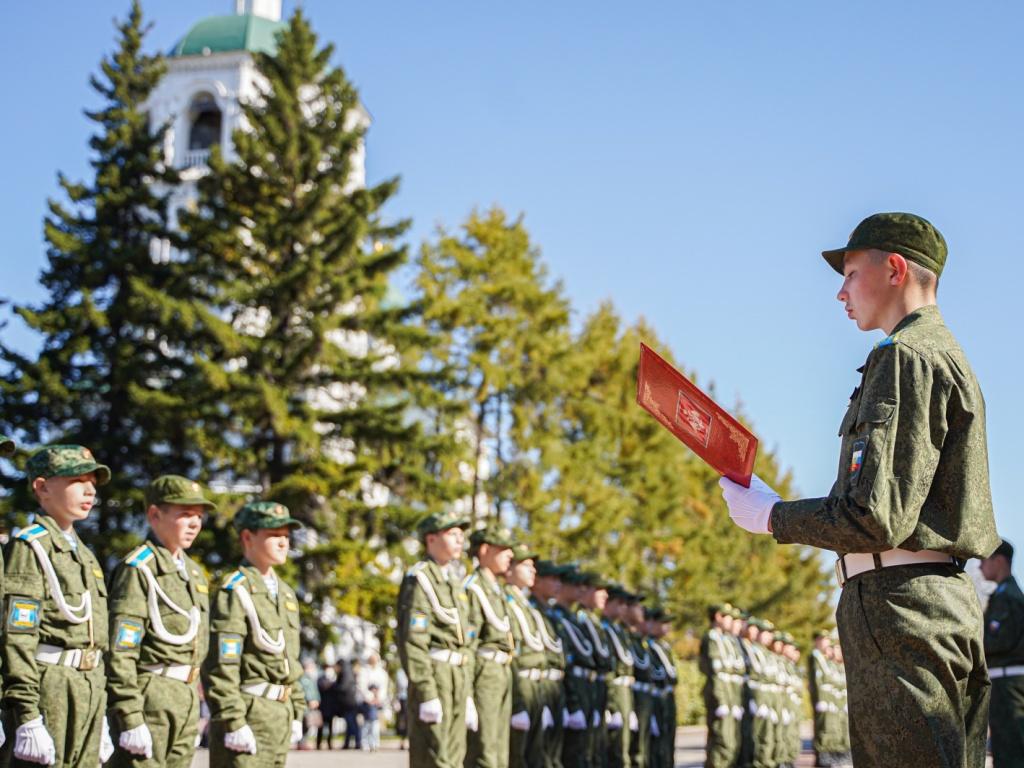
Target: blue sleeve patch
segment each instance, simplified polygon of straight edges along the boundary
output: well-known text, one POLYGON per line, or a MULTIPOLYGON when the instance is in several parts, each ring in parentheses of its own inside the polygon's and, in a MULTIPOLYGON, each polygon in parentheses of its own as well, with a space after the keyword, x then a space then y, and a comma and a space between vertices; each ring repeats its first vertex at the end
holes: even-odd
POLYGON ((411 615, 409 627, 411 631, 426 631, 429 627, 429 620, 426 614, 422 613, 415 613, 411 615))
POLYGON ((144 629, 142 624, 138 619, 122 618, 117 621, 115 630, 114 645, 114 651, 134 650, 140 646, 144 633, 144 629))
POLYGON ((221 633, 218 638, 218 658, 221 663, 229 663, 236 664, 240 663, 242 652, 242 639, 240 635, 236 634, 221 633))
POLYGON ((891 346, 895 344, 895 338, 891 336, 885 338, 879 342, 875 345, 875 349, 880 349, 886 347, 891 346))
POLYGON ((40 622, 40 602, 29 598, 11 597, 9 603, 7 625, 7 631, 13 633, 32 633, 38 629, 40 622))

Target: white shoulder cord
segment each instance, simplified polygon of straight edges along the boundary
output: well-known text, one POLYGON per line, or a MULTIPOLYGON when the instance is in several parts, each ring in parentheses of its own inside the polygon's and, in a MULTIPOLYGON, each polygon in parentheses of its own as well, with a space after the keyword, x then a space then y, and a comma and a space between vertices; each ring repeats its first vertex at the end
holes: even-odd
POLYGON ((599 633, 590 618, 584 611, 579 614, 587 626, 588 633, 590 634, 594 647, 602 658, 609 658, 610 649, 600 641, 599 633))
POLYGON ((456 607, 448 608, 442 605, 428 577, 421 570, 417 570, 415 574, 417 581, 425 593, 430 604, 434 612, 443 623, 450 625, 460 625, 460 618, 456 607))
POLYGON ((532 633, 529 628, 526 616, 514 598, 510 603, 512 611, 522 631, 523 638, 526 644, 531 650, 538 651, 543 651, 545 646, 541 637, 532 633))
POLYGON ((560 654, 563 650, 561 639, 556 637, 552 638, 547 630, 546 622, 539 610, 535 608, 530 608, 531 612, 534 616, 542 639, 547 650, 560 654))
MULTIPOLYGON (((651 667, 651 661, 650 654, 645 651, 642 657, 639 651, 634 648, 633 661, 635 669, 646 670, 651 667)), ((643 648, 643 644, 641 641, 641 649, 643 648)))
POLYGON ((91 593, 88 588, 83 592, 81 601, 78 606, 70 606, 66 600, 49 557, 38 541, 32 540, 27 542, 33 550, 39 562, 54 600, 59 610, 66 620, 73 624, 82 624, 92 619, 92 608, 91 593))
POLYGON ((503 619, 498 617, 490 603, 488 598, 479 585, 475 583, 468 584, 468 589, 472 590, 481 603, 481 607, 486 619, 496 631, 503 633, 508 633, 510 629, 509 620, 507 616, 503 619))
POLYGON ((676 679, 677 675, 674 665, 665 653, 657 641, 651 643, 652 647, 660 658, 667 675, 672 679, 676 679))
POLYGON ((613 625, 609 624, 608 632, 614 646, 616 654, 620 661, 627 665, 633 665, 633 656, 631 652, 625 649, 619 641, 618 634, 613 625))
MULTIPOLYGON (((201 618, 200 609, 194 605, 188 612, 173 602, 165 592, 160 587, 153 573, 145 563, 141 563, 136 566, 144 575, 148 583, 148 600, 150 616, 153 628, 153 632, 160 640, 173 645, 184 645, 190 643, 195 637, 199 629, 201 618), (189 626, 184 634, 174 634, 167 630, 160 616, 159 600, 164 602, 171 610, 178 614, 189 618, 189 626)), ((243 608, 245 603, 243 598, 243 608)))
POLYGON ((248 619, 253 635, 253 640, 256 647, 268 653, 279 655, 285 650, 286 644, 283 630, 278 630, 277 640, 272 639, 270 635, 262 628, 251 597, 244 586, 238 584, 233 589, 237 594, 248 619))
POLYGON ((568 635, 579 652, 585 655, 592 655, 593 651, 593 647, 585 638, 581 636, 579 632, 572 622, 563 617, 559 618, 568 635))

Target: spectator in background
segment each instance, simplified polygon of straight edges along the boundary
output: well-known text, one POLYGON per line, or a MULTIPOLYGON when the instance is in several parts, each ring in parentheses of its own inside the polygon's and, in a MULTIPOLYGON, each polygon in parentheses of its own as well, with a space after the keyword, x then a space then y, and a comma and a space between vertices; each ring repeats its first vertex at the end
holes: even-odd
POLYGON ((367 660, 367 664, 359 669, 357 676, 357 684, 362 700, 361 712, 364 718, 363 731, 363 748, 374 752, 380 747, 380 711, 387 703, 389 692, 389 681, 386 669, 382 665, 378 654, 371 652, 367 660))
POLYGON ((311 660, 306 660, 303 675, 299 678, 299 683, 302 687, 307 706, 303 724, 303 737, 298 746, 299 750, 312 748, 306 738, 318 733, 324 721, 320 709, 321 697, 318 685, 318 669, 316 663, 311 660))
POLYGON ((400 749, 405 750, 407 746, 408 724, 407 716, 408 690, 409 680, 403 668, 399 667, 396 674, 394 707, 396 714, 395 724, 396 732, 400 739, 400 749))
POLYGON ((358 661, 342 661, 338 682, 338 689, 340 713, 345 720, 346 728, 343 749, 350 749, 353 741, 355 749, 361 749, 362 744, 361 731, 358 718, 360 707, 362 702, 357 683, 358 661))
POLYGON ((340 716, 340 699, 338 689, 338 684, 340 676, 341 664, 337 663, 331 667, 326 668, 318 681, 318 689, 320 693, 320 710, 322 718, 322 724, 317 735, 317 749, 321 749, 321 745, 324 741, 328 750, 332 749, 333 724, 336 717, 340 716))

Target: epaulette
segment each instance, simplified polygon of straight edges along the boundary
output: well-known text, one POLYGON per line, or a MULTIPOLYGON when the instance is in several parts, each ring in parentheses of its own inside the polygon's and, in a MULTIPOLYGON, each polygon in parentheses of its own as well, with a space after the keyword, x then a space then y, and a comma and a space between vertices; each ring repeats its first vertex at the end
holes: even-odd
POLYGON ((461 586, 464 590, 469 588, 475 581, 477 577, 477 572, 472 573, 467 575, 464 579, 461 586))
POLYGON ((227 576, 223 581, 221 587, 226 590, 230 591, 243 580, 245 576, 242 570, 238 569, 227 576))
POLYGON ((888 336, 877 343, 874 348, 875 350, 894 345, 896 342, 896 338, 893 334, 893 336, 888 336))
POLYGON ((427 565, 427 561, 421 560, 414 564, 409 569, 406 573, 406 577, 413 577, 423 569, 427 565))
POLYGON ((48 531, 43 525, 36 523, 21 530, 16 536, 17 539, 28 542, 34 541, 48 535, 48 531))
POLYGON ((132 567, 137 567, 152 560, 156 555, 149 544, 143 544, 127 556, 124 561, 128 565, 132 567))

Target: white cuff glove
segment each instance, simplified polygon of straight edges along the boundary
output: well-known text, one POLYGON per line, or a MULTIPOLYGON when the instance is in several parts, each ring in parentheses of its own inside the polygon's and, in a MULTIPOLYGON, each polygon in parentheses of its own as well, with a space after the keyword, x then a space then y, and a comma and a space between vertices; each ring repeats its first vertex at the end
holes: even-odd
POLYGON ((731 712, 729 705, 723 704, 717 707, 714 712, 715 717, 721 719, 729 716, 731 712))
POLYGON ((226 748, 232 751, 242 753, 247 753, 255 755, 257 752, 257 746, 255 736, 249 725, 247 724, 238 730, 226 733, 224 737, 224 744, 226 748))
POLYGON ((439 698, 435 698, 419 704, 418 717, 421 722, 432 724, 442 723, 443 713, 441 703, 439 698))
POLYGON ((733 718, 738 721, 741 721, 743 717, 743 708, 739 705, 733 705, 731 710, 733 718))
POLYGON ((55 761, 55 746, 52 738, 43 724, 41 717, 37 717, 18 726, 15 733, 15 743, 13 751, 14 756, 19 759, 44 765, 53 765, 55 761))
POLYGON ((6 735, 4 730, 2 724, 0 724, 0 748, 6 743, 6 735))
POLYGON ((293 720, 291 726, 291 746, 296 746, 302 740, 304 733, 303 723, 299 720, 293 720))
POLYGON ((546 730, 554 726, 555 722, 551 710, 546 706, 544 706, 541 715, 542 730, 546 730))
POLYGON ((119 746, 131 754, 139 756, 144 756, 151 759, 153 756, 153 743, 151 733, 147 725, 143 724, 122 732, 119 737, 119 746))
POLYGON ((585 730, 587 727, 587 723, 585 715, 582 710, 576 710, 569 715, 567 726, 570 730, 585 730))
POLYGON ((473 732, 477 732, 479 727, 479 717, 473 698, 467 698, 466 703, 466 712, 465 721, 467 729, 473 732))
POLYGON ((755 474, 751 480, 750 488, 746 488, 724 477, 719 482, 731 518, 736 525, 752 533, 759 534, 770 533, 768 526, 772 509, 777 502, 781 501, 781 497, 755 474))
POLYGON ((518 731, 528 731, 530 727, 530 720, 528 712, 524 710, 513 714, 510 721, 511 728, 518 731))
POLYGON ((609 711, 607 719, 607 726, 609 730, 618 730, 623 728, 624 722, 623 717, 621 712, 610 713, 609 711))
POLYGON ((818 713, 824 713, 828 711, 828 706, 827 702, 823 701, 819 701, 815 706, 815 711, 818 713))
POLYGON ((656 738, 660 736, 660 729, 656 718, 653 714, 650 718, 650 732, 652 736, 656 738))
POLYGON ((638 732, 639 728, 639 723, 637 715, 635 711, 631 711, 629 714, 629 728, 631 732, 638 732))
POLYGON ((114 753, 114 746, 110 735, 109 722, 104 716, 100 745, 99 743, 99 757, 101 764, 106 763, 114 753))

